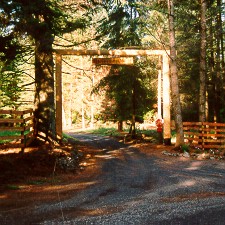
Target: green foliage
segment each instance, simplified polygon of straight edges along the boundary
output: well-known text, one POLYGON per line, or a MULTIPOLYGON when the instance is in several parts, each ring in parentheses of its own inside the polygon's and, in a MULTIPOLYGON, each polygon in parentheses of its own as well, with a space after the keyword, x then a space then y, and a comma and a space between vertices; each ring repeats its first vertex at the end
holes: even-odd
MULTIPOLYGON (((177 2, 175 11, 176 15, 175 17, 176 23, 176 36, 178 59, 178 64, 180 83, 180 91, 182 106, 183 121, 197 121, 198 119, 199 72, 200 52, 200 6, 199 1, 179 1, 179 3, 177 2)), ((218 44, 220 42, 224 42, 223 37, 220 36, 220 30, 224 29, 224 23, 222 24, 223 28, 221 29, 218 18, 222 15, 224 18, 224 3, 221 5, 217 4, 221 1, 207 1, 207 53, 206 57, 207 63, 206 67, 207 67, 206 75, 207 85, 209 117, 208 120, 213 121, 216 115, 217 120, 223 121, 224 114, 220 114, 220 109, 223 108, 224 102, 223 91, 221 85, 223 82, 221 79, 223 74, 222 69, 224 67, 223 63, 224 51, 218 44)))
POLYGON ((97 32, 102 34, 103 39, 102 40, 102 46, 108 48, 115 48, 127 46, 141 46, 141 38, 142 34, 140 31, 138 24, 140 25, 139 17, 137 7, 138 9, 137 1, 133 0, 129 1, 120 1, 106 1, 102 8, 107 12, 107 16, 103 19, 97 30, 97 32))
POLYGON ((0 131, 0 136, 8 136, 15 135, 19 135, 22 133, 18 131, 0 131))
POLYGON ((177 26, 176 27, 177 32, 176 33, 177 39, 178 65, 180 84, 180 90, 182 109, 183 121, 193 121, 198 120, 198 97, 199 83, 199 60, 200 45, 199 22, 199 6, 198 2, 194 1, 182 1, 181 4, 176 4, 176 18, 175 16, 177 26))
POLYGON ((182 144, 184 145, 181 145, 181 148, 182 152, 189 152, 190 150, 190 146, 186 144, 182 144))
POLYGON ((20 1, 12 0, 8 5, 4 2, 0 4, 1 13, 1 17, 4 22, 3 24, 2 31, 11 25, 10 29, 8 28, 8 33, 5 33, 5 36, 10 37, 15 37, 17 30, 21 34, 27 34, 34 38, 34 39, 38 39, 40 34, 42 34, 50 32, 53 36, 62 34, 70 32, 79 28, 83 28, 87 25, 87 21, 85 17, 78 18, 78 13, 76 18, 71 14, 76 12, 79 9, 73 7, 69 8, 69 4, 64 4, 64 1, 60 0, 44 0, 24 1, 20 1), (65 6, 64 9, 61 8, 65 6), (67 13, 70 11, 71 13, 67 13))
MULTIPOLYGON (((1 0, 0 5, 0 93, 0 107, 8 106, 16 109, 20 104, 18 100, 22 90, 22 81, 24 72, 18 68, 24 61, 23 53, 29 50, 35 51, 34 45, 39 42, 39 53, 47 52, 49 61, 39 64, 43 65, 48 64, 44 70, 53 74, 53 58, 50 58, 54 47, 68 43, 67 47, 72 47, 81 43, 80 47, 102 48, 134 48, 163 49, 168 47, 167 5, 166 1, 130 0, 132 1, 114 0, 94 1, 82 2, 74 0, 70 1, 56 0, 34 0, 30 1, 18 0, 1 0), (91 39, 97 37, 99 42, 86 42, 91 39), (88 34, 82 31, 91 24, 88 34), (74 39, 69 44, 65 36, 74 39), (91 11, 93 15, 87 14, 91 11), (94 34, 96 28, 98 31, 94 34)), ((104 89, 106 93, 104 108, 101 115, 104 120, 130 120, 134 113, 137 121, 142 121, 144 115, 151 109, 152 103, 155 103, 155 89, 157 85, 151 75, 156 73, 148 68, 157 66, 146 60, 139 59, 140 64, 133 67, 119 67, 112 68, 111 73, 101 81, 97 89, 104 89)), ((200 6, 199 1, 175 1, 176 42, 177 46, 180 94, 182 106, 183 121, 198 120, 198 109, 200 33, 200 6)), ((218 17, 224 18, 224 1, 219 5, 219 1, 208 1, 207 24, 207 75, 209 115, 209 120, 213 120, 217 116, 218 121, 224 121, 225 115, 223 83, 224 72, 224 38, 223 31, 225 27, 223 18, 221 25, 218 17)), ((44 107, 39 109, 42 114, 44 108, 50 108, 54 112, 53 100, 50 105, 47 101, 44 107)), ((43 77, 37 76, 34 81, 42 87, 42 78, 48 77, 45 73, 43 77)), ((51 87, 45 87, 54 91, 54 81, 51 87)), ((78 121, 76 112, 73 121, 78 121)))
MULTIPOLYGON (((8 137, 13 136, 20 136, 21 134, 21 132, 19 131, 9 131, 5 130, 7 131, 0 131, 0 137, 5 136, 10 136, 8 137)), ((12 139, 7 139, 3 140, 0 140, 0 144, 5 143, 10 143, 8 142, 12 141, 12 139)), ((29 131, 25 131, 24 134, 25 135, 29 133, 29 131)))
POLYGON ((149 122, 154 122, 156 118, 155 117, 156 110, 154 109, 151 110, 145 114, 143 118, 145 122, 146 121, 149 122))
POLYGON ((23 54, 27 49, 23 47, 28 45, 23 40, 29 40, 28 43, 34 46, 32 51, 35 51, 35 93, 34 104, 36 105, 35 116, 37 119, 37 130, 38 134, 43 133, 47 137, 51 136, 53 140, 56 139, 55 128, 55 118, 54 71, 53 50, 54 40, 57 35, 61 37, 66 33, 79 29, 84 29, 89 23, 91 18, 88 16, 86 11, 88 4, 85 6, 79 2, 58 0, 34 0, 30 1, 16 0, 9 1, 0 1, 0 21, 4 21, 0 25, 0 42, 2 39, 2 44, 0 48, 1 53, 0 54, 2 60, 9 65, 15 60, 19 53, 23 54))
POLYGON ((102 112, 104 120, 120 121, 120 120, 124 121, 128 120, 132 121, 132 116, 135 115, 135 120, 141 122, 143 121, 143 117, 146 112, 149 111, 154 100, 154 94, 153 90, 149 89, 149 77, 137 66, 113 66, 108 76, 104 77, 96 87, 95 86, 94 92, 98 92, 100 89, 104 89, 106 93, 105 110, 102 112))
POLYGON ((41 185, 46 183, 48 181, 45 179, 39 179, 41 180, 37 179, 39 180, 29 180, 26 182, 30 185, 41 185))
POLYGON ((119 136, 121 135, 117 130, 116 128, 108 128, 100 127, 100 128, 93 130, 87 131, 94 134, 99 134, 105 136, 111 135, 112 136, 119 136))
POLYGON ((7 188, 10 190, 19 190, 23 188, 22 186, 16 185, 7 185, 7 188))
POLYGON ((19 98, 23 89, 21 86, 22 82, 21 77, 22 72, 18 69, 17 64, 15 64, 15 60, 9 64, 5 65, 2 62, 2 66, 0 66, 0 107, 7 107, 14 108, 14 109, 18 108, 20 104, 18 101, 19 98))
POLYGON ((78 143, 79 141, 79 140, 67 134, 63 133, 63 142, 69 142, 70 141, 74 143, 78 143))

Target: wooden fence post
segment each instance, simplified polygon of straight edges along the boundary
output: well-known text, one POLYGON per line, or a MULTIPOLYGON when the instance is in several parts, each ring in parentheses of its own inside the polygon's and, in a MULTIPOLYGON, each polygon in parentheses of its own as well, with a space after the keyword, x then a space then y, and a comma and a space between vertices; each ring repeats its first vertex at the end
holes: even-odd
POLYGON ((205 147, 204 149, 205 141, 205 136, 204 138, 205 130, 205 125, 203 121, 202 124, 202 148, 204 151, 205 147))
POLYGON ((21 120, 22 118, 23 122, 21 122, 20 127, 22 127, 21 134, 21 146, 22 144, 21 149, 21 153, 23 154, 24 153, 25 145, 25 134, 24 136, 25 132, 24 119, 24 115, 23 117, 24 114, 24 110, 20 117, 21 120))

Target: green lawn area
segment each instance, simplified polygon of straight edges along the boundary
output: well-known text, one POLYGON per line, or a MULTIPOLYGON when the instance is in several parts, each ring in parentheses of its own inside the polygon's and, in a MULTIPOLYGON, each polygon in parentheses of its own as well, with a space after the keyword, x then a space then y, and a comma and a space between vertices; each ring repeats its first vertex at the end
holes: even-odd
MULTIPOLYGON (((20 136, 21 134, 21 132, 19 131, 0 131, 0 137, 7 136, 20 136)), ((0 144, 7 143, 13 140, 11 139, 7 139, 7 138, 3 140, 0 140, 0 144)), ((29 133, 29 131, 25 131, 25 135, 29 133)))

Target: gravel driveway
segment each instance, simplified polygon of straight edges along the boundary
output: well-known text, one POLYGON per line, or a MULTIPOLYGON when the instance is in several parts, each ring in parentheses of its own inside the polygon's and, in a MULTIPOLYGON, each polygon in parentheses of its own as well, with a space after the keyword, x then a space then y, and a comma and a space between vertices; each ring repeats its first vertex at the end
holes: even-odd
POLYGON ((34 224, 50 225, 57 224, 68 225, 72 224, 79 225, 90 224, 103 225, 165 225, 184 225, 188 224, 193 225, 221 225, 225 224, 225 161, 209 160, 201 161, 180 157, 158 156, 139 151, 139 149, 120 143, 113 139, 94 135, 71 134, 81 141, 101 149, 101 153, 95 156, 100 159, 101 164, 99 174, 87 181, 89 185, 84 189, 78 192, 75 192, 72 198, 52 204, 51 203, 40 205, 35 209, 34 215, 40 215, 40 223, 34 224), (41 220, 42 215, 50 215, 54 212, 58 212, 58 218, 50 216, 48 220, 41 220))

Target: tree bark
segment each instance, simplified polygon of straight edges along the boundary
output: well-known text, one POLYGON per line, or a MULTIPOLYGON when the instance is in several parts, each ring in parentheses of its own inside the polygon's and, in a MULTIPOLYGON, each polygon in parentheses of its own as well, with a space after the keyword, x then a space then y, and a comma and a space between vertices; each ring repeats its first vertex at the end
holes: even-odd
POLYGON ((37 120, 37 132, 38 136, 47 141, 51 142, 56 139, 55 116, 54 88, 54 67, 52 49, 53 38, 51 34, 45 33, 39 36, 38 41, 36 38, 35 47, 35 83, 36 87, 35 94, 35 117, 37 120))
POLYGON ((118 121, 118 131, 121 132, 123 131, 123 121, 118 121))
POLYGON ((175 145, 176 147, 181 146, 184 142, 184 136, 182 118, 181 106, 180 102, 179 85, 178 76, 177 65, 176 44, 175 36, 174 19, 174 5, 173 0, 168 0, 169 21, 169 27, 170 47, 170 64, 171 84, 171 94, 173 109, 174 118, 175 122, 176 134, 176 141, 175 145))
MULTIPOLYGON (((210 52, 209 50, 208 68, 209 70, 209 75, 207 79, 207 82, 208 84, 206 88, 207 88, 206 102, 206 121, 209 121, 209 116, 211 112, 211 108, 212 108, 213 110, 215 109, 215 105, 214 107, 215 101, 212 106, 213 107, 210 107, 210 103, 209 99, 210 99, 212 94, 213 96, 215 92, 214 83, 215 85, 215 76, 214 72, 215 68, 214 67, 215 65, 213 45, 214 45, 213 34, 213 16, 211 13, 209 24, 209 38, 208 40, 210 52), (211 77, 211 83, 209 79, 209 78, 211 77)), ((214 113, 214 111, 212 112, 214 113)))
POLYGON ((224 7, 224 1, 220 2, 220 29, 221 31, 220 35, 221 41, 220 39, 221 47, 221 80, 222 78, 221 86, 222 90, 221 91, 221 99, 222 103, 221 103, 223 111, 222 115, 221 116, 221 122, 224 122, 225 118, 225 96, 224 89, 225 73, 225 59, 224 52, 225 54, 224 47, 224 37, 223 26, 223 22, 221 22, 225 19, 221 18, 225 15, 222 12, 222 4, 224 7))
POLYGON ((135 101, 136 95, 136 88, 135 83, 133 80, 132 96, 132 111, 131 124, 129 133, 130 133, 132 138, 135 138, 136 136, 136 129, 135 125, 136 121, 136 99, 135 101))
POLYGON ((223 45, 222 38, 222 28, 221 9, 221 0, 217 0, 217 6, 216 25, 216 50, 215 67, 216 73, 215 92, 215 102, 216 100, 215 109, 215 114, 216 122, 222 122, 222 118, 221 109, 223 108, 224 102, 223 83, 222 66, 223 68, 222 61, 222 54, 223 50, 222 49, 223 45))
POLYGON ((206 97, 206 11, 207 9, 206 0, 200 0, 201 8, 200 12, 201 16, 200 15, 201 26, 200 37, 201 35, 200 52, 200 78, 199 97, 199 121, 202 122, 206 121, 206 111, 205 107, 206 97))

